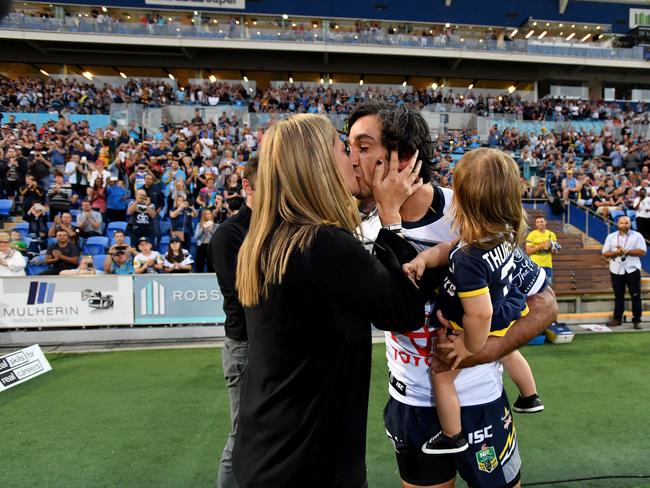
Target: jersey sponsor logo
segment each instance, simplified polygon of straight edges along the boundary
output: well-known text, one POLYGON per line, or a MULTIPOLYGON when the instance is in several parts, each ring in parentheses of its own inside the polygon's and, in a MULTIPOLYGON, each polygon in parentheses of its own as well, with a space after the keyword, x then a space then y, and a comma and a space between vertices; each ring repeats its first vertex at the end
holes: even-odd
POLYGON ((497 460, 496 453, 493 446, 488 446, 484 444, 480 451, 476 452, 476 458, 479 470, 487 473, 491 473, 499 464, 497 460))
POLYGON ((468 434, 468 440, 469 444, 479 444, 488 439, 493 437, 492 430, 493 426, 490 425, 483 428, 468 434))

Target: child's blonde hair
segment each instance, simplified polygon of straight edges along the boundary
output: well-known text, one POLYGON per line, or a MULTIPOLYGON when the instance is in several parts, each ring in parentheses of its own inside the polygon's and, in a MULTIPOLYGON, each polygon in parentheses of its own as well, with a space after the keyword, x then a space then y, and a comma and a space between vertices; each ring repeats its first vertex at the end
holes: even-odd
POLYGON ((453 175, 453 187, 454 191, 453 204, 454 227, 461 240, 468 244, 484 248, 490 248, 504 241, 521 244, 525 237, 527 227, 525 214, 521 201, 519 168, 512 158, 500 150, 481 148, 466 153, 456 166, 453 175))

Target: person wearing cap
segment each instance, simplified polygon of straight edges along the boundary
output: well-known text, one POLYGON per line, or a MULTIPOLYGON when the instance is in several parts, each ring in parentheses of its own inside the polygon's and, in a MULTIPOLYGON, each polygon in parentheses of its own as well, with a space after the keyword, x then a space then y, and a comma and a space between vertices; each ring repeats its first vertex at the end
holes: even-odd
POLYGON ((164 256, 163 265, 163 271, 166 273, 188 273, 192 271, 192 266, 194 262, 188 251, 182 247, 182 240, 177 236, 171 236, 168 251, 164 256))
POLYGON ((134 257, 134 271, 136 274, 153 273, 157 273, 161 271, 163 267, 163 259, 159 252, 152 250, 152 243, 148 237, 144 236, 138 240, 138 249, 141 252, 134 257))

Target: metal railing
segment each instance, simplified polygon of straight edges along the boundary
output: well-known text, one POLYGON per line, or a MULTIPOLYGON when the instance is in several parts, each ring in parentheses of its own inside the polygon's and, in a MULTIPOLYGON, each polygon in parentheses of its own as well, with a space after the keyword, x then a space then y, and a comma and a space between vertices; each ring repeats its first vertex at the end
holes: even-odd
POLYGON ((326 22, 322 22, 323 27, 314 29, 265 28, 247 27, 233 23, 227 24, 198 23, 189 25, 174 21, 157 24, 144 22, 124 22, 107 18, 100 22, 91 17, 70 16, 62 18, 43 18, 26 16, 18 13, 12 13, 0 25, 1 29, 17 30, 65 32, 91 34, 180 37, 185 38, 206 38, 220 40, 245 40, 271 42, 302 42, 316 44, 388 46, 394 46, 427 49, 457 49, 475 51, 488 51, 553 56, 573 56, 591 58, 626 59, 644 60, 644 48, 639 46, 631 48, 615 48, 596 44, 541 41, 530 42, 526 40, 500 41, 475 38, 464 38, 456 34, 452 35, 424 36, 412 34, 389 34, 383 30, 363 32, 341 32, 329 29, 326 22))

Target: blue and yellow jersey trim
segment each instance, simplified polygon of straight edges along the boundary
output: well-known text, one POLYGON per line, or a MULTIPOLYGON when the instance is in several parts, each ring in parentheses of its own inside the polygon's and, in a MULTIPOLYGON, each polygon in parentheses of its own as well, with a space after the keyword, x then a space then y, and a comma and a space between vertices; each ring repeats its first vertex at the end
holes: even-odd
POLYGON ((477 296, 489 293, 489 288, 490 287, 486 286, 484 287, 479 289, 468 291, 462 292, 458 292, 459 299, 460 298, 468 298, 477 296))
MULTIPOLYGON (((503 337, 508 331, 515 323, 519 319, 517 319, 510 322, 506 328, 500 329, 490 331, 489 336, 503 337)), ((453 330, 464 330, 462 326, 461 326, 456 322, 449 320, 453 330)), ((524 309, 522 310, 520 318, 525 317, 529 312, 529 307, 526 305, 524 309)))

